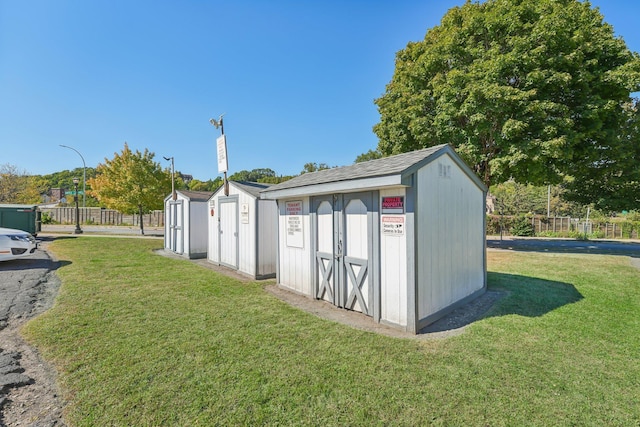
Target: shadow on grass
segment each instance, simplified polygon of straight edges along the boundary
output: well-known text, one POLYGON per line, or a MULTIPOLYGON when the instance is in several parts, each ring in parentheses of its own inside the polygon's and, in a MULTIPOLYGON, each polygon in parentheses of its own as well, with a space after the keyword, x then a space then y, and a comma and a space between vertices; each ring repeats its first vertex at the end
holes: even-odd
POLYGON ((515 314, 530 317, 538 317, 546 314, 560 307, 580 301, 584 298, 576 288, 571 284, 512 274, 488 272, 487 277, 490 290, 502 290, 507 292, 506 296, 497 304, 488 311, 484 317, 494 317, 515 314))
POLYGON ((488 288, 486 293, 465 305, 454 310, 442 318, 422 329, 419 334, 430 334, 457 330, 483 318, 504 316, 512 314, 529 317, 537 317, 542 316, 560 307, 580 301, 583 297, 572 284, 504 273, 487 272, 488 288))

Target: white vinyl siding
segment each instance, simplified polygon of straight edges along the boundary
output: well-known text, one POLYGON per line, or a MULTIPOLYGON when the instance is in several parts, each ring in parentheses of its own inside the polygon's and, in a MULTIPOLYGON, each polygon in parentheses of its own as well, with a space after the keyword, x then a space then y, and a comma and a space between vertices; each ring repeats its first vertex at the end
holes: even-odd
POLYGON ((286 240, 287 226, 286 203, 289 200, 279 200, 279 222, 278 227, 282 238, 278 239, 279 249, 279 270, 278 283, 282 286, 305 295, 313 295, 312 287, 310 230, 309 198, 307 197, 293 199, 293 200, 303 200, 302 224, 303 242, 302 248, 288 246, 286 240))
POLYGON ((483 288, 484 284, 484 199, 482 190, 476 186, 448 155, 443 155, 417 172, 417 226, 416 230, 417 248, 418 313, 420 318, 424 318, 445 308, 483 288))

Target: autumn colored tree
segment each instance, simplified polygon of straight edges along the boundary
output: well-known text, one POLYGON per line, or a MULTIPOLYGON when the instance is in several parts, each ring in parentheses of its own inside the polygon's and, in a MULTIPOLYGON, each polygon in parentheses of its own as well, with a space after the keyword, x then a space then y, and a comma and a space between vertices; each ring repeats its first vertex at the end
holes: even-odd
POLYGON ((16 166, 9 164, 0 165, 0 203, 21 204, 33 204, 40 203, 42 194, 48 189, 46 183, 38 176, 28 175, 26 171, 22 171, 16 166))
POLYGON ((138 214, 140 219, 140 232, 144 235, 143 214, 151 210, 162 209, 165 196, 171 192, 171 174, 169 169, 164 169, 152 159, 156 156, 145 148, 144 154, 137 150, 132 152, 125 141, 123 152, 114 154, 114 158, 110 160, 105 158, 105 163, 97 166, 97 176, 87 181, 92 188, 91 194, 107 207, 128 214, 138 214))
MULTIPOLYGON (((631 94, 640 90, 640 56, 628 49, 623 39, 615 36, 613 28, 603 20, 602 14, 587 1, 571 0, 489 0, 482 2, 467 2, 448 11, 437 26, 428 30, 424 40, 409 44, 397 54, 395 72, 383 95, 375 101, 382 119, 373 129, 379 138, 378 150, 386 156, 445 143, 451 144, 488 186, 510 180, 538 185, 561 183, 568 175, 575 178, 575 191, 581 191, 581 181, 588 178, 593 170, 599 168, 599 176, 614 175, 624 179, 619 170, 611 174, 606 171, 610 158, 622 167, 622 162, 615 158, 617 152, 637 152, 638 141, 620 136, 628 120, 627 107, 631 101, 631 94)), ((588 195, 600 194, 610 188, 598 186, 602 180, 594 180, 588 195)))

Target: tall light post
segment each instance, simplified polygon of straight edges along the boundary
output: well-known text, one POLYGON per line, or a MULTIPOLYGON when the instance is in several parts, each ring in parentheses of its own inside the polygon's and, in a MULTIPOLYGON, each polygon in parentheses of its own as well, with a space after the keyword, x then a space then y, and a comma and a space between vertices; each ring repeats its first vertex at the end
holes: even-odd
POLYGON ((69 146, 60 144, 60 146, 66 148, 70 149, 74 151, 81 157, 83 164, 83 208, 86 207, 86 164, 84 159, 80 152, 74 148, 69 146))
POLYGON ((174 157, 165 157, 163 156, 164 159, 168 161, 170 160, 171 162, 171 174, 172 194, 172 199, 174 202, 177 198, 177 197, 175 189, 175 182, 174 161, 174 157))
POLYGON ((224 192, 225 196, 229 196, 229 187, 227 177, 227 172, 228 166, 226 146, 226 138, 224 133, 223 120, 223 113, 218 120, 211 118, 210 122, 216 129, 221 128, 221 136, 217 140, 218 163, 218 167, 219 173, 222 172, 224 173, 224 192))
POLYGON ((74 177, 73 181, 75 188, 75 200, 76 222, 76 227, 74 231, 74 234, 82 234, 83 232, 84 231, 80 228, 79 219, 79 213, 78 192, 78 187, 79 179, 74 177))

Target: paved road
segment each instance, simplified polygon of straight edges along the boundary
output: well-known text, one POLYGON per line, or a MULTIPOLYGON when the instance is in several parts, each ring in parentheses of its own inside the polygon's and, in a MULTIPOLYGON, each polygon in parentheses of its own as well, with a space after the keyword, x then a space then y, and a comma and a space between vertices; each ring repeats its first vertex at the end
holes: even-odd
POLYGON ((490 237, 487 240, 487 248, 505 249, 527 251, 574 253, 591 253, 600 254, 623 255, 640 258, 640 241, 625 241, 595 240, 585 241, 569 239, 518 238, 509 237, 502 240, 490 237))

